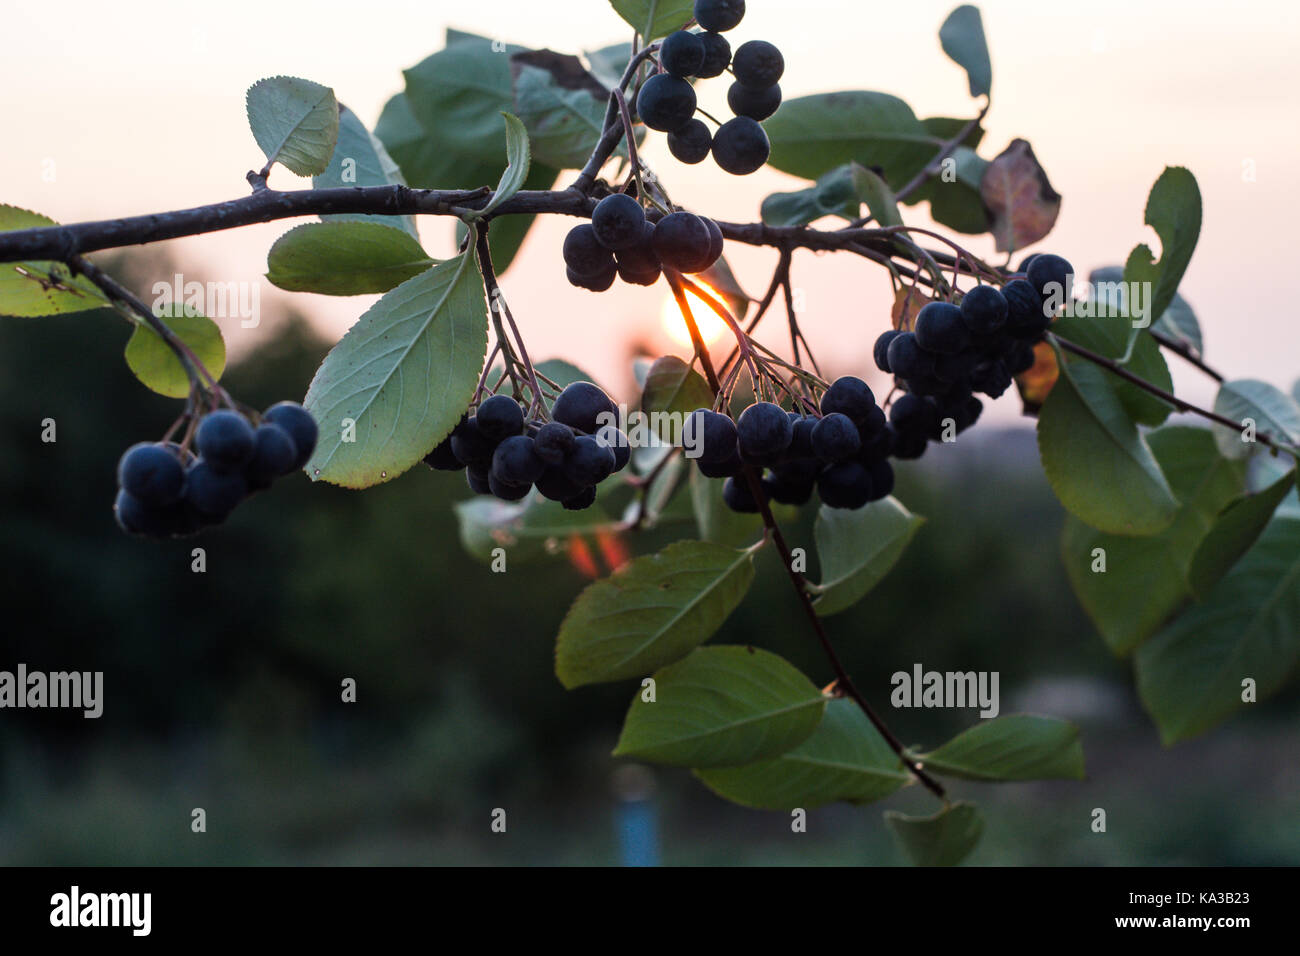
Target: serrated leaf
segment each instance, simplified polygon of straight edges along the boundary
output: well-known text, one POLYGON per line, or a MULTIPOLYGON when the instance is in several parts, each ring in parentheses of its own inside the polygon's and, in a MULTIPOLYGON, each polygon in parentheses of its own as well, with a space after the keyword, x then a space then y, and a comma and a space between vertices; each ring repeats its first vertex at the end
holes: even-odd
POLYGON ((366 312, 327 356, 310 385, 305 403, 321 427, 317 449, 305 468, 310 477, 356 489, 393 478, 415 464, 452 430, 467 407, 482 368, 487 347, 487 308, 482 284, 470 253, 441 263, 394 288, 366 312), (355 424, 355 440, 347 441, 349 420, 355 424))
POLYGON ((556 675, 567 689, 590 684, 644 676, 686 655, 711 636, 743 598, 754 578, 753 554, 699 541, 678 541, 657 554, 637 558, 606 579, 590 584, 569 609, 556 640, 556 675))
POLYGON ((1068 515, 1062 534, 1062 558, 1074 592, 1112 651, 1123 657, 1151 635, 1192 596, 1188 576, 1193 554, 1224 507, 1245 490, 1243 465, 1221 457, 1208 429, 1174 425, 1154 430, 1148 437, 1149 445, 1180 504, 1174 521, 1165 530, 1150 536, 1124 536, 1101 532, 1068 515), (1103 549, 1105 571, 1094 571, 1095 549, 1103 549))
POLYGON ((971 96, 988 96, 991 91, 991 63, 980 14, 977 7, 964 3, 952 11, 941 26, 939 36, 942 48, 947 55, 967 72, 971 96))
POLYGON ((340 222, 302 223, 275 241, 268 254, 268 280, 278 287, 290 291, 304 291, 330 295, 354 295, 386 292, 429 268, 435 263, 411 235, 398 228, 378 222, 340 222))
POLYGON ((904 853, 916 866, 953 866, 966 858, 979 842, 984 826, 981 814, 975 805, 960 801, 947 806, 932 817, 913 817, 894 811, 887 811, 884 817, 904 853))
POLYGON ((694 0, 610 0, 610 4, 618 15, 638 32, 646 43, 667 35, 683 26, 692 19, 694 0))
POLYGON ((648 372, 641 399, 641 411, 648 417, 660 412, 658 435, 662 440, 671 441, 676 437, 672 419, 663 419, 663 413, 684 418, 697 408, 712 408, 713 394, 704 378, 687 363, 676 356, 664 356, 655 360, 648 372))
MULTIPOLYGON (((353 111, 340 103, 338 108, 339 116, 338 139, 326 171, 313 178, 313 188, 360 187, 394 185, 405 185, 401 171, 380 140, 370 132, 353 111)), ((364 214, 333 214, 320 217, 323 221, 350 221, 371 222, 400 228, 418 242, 418 233, 412 216, 384 216, 364 214)))
POLYGON ((761 809, 791 810, 797 808, 811 809, 836 801, 864 804, 884 798, 909 782, 910 776, 900 760, 854 702, 843 698, 828 702, 822 721, 813 734, 798 746, 773 759, 740 767, 693 771, 697 777, 716 794, 739 805, 761 809))
POLYGON ((1060 374, 1040 412, 1038 422, 1038 445, 1044 470, 1055 494, 1069 512, 1098 530, 1127 535, 1153 534, 1167 528, 1177 513, 1178 504, 1149 447, 1127 413, 1104 370, 1086 363, 1062 363, 1060 374))
MULTIPOLYGON (((110 303, 98 287, 82 276, 73 277, 64 263, 32 260, 0 263, 0 314, 18 317, 32 317, 71 313, 107 307, 110 303)), ((10 205, 0 204, 0 232, 59 225, 53 220, 40 214, 10 205)))
POLYGON ((782 754, 805 741, 821 722, 827 699, 801 672, 775 654, 747 646, 698 647, 683 659, 654 673, 655 700, 647 701, 640 690, 628 711, 614 755, 685 767, 705 769, 748 764, 782 754))
MULTIPOLYGON (((513 86, 513 108, 528 129, 533 151, 540 162, 559 168, 582 168, 602 134, 608 94, 608 90, 585 69, 577 57, 542 50, 521 52, 512 56, 510 64, 513 86)), ((621 143, 615 154, 626 155, 626 145, 621 143)))
POLYGON ((1161 259, 1156 262, 1148 246, 1141 244, 1132 251, 1124 269, 1125 282, 1150 282, 1150 318, 1161 316, 1171 304, 1196 246, 1202 222, 1202 204, 1198 186, 1193 173, 1182 167, 1166 167, 1151 189, 1144 215, 1144 222, 1156 231, 1161 241, 1161 259))
POLYGON ((849 608, 873 589, 897 561, 925 519, 912 514, 894 498, 888 497, 854 510, 821 507, 817 516, 814 533, 822 577, 814 607, 820 616, 827 616, 849 608))
POLYGON ((326 171, 338 140, 339 128, 339 109, 332 89, 305 79, 283 76, 277 76, 257 81, 246 93, 246 109, 253 136, 270 164, 278 162, 299 176, 313 176, 326 171))
POLYGON ((997 250, 1001 252, 1013 252, 1040 240, 1050 233, 1059 215, 1061 197, 1051 186, 1029 143, 1022 139, 1016 139, 988 165, 981 182, 981 195, 992 217, 992 232, 997 250))
POLYGON ((1254 423, 1256 436, 1265 434, 1284 443, 1300 444, 1300 405, 1288 395, 1267 382, 1251 379, 1240 379, 1222 383, 1215 398, 1214 412, 1235 421, 1243 422, 1243 430, 1232 430, 1217 424, 1213 426, 1215 437, 1223 454, 1229 457, 1245 458, 1261 445, 1256 441, 1247 441, 1244 423, 1248 420, 1254 423))
POLYGON ((1296 472, 1294 468, 1259 492, 1237 498, 1218 514, 1211 528, 1201 541, 1192 557, 1188 578, 1193 593, 1205 597, 1213 587, 1254 544, 1289 491, 1295 487, 1296 472))
POLYGON ((918 755, 916 759, 925 769, 937 774, 971 780, 1008 781, 1043 779, 1084 779, 1084 756, 1077 727, 1069 722, 1050 717, 1026 714, 1013 714, 986 720, 964 731, 931 753, 918 755))
POLYGON ((506 127, 506 151, 508 164, 499 181, 492 198, 475 218, 486 215, 506 201, 521 189, 529 173, 531 160, 529 138, 523 123, 514 115, 502 112, 506 127))
POLYGON ((1300 656, 1300 519, 1279 515, 1270 522, 1258 541, 1200 602, 1193 606, 1140 648, 1135 659, 1138 687, 1144 705, 1155 720, 1165 745, 1196 736, 1216 725, 1243 705, 1243 681, 1254 680, 1258 699, 1264 699, 1285 685, 1300 656))
MULTIPOLYGON (((125 348, 125 360, 132 373, 148 388, 167 397, 184 398, 190 393, 190 382, 183 365, 172 350, 150 326, 143 322, 137 324, 125 348)), ((191 349, 213 377, 219 380, 225 369, 226 349, 219 327, 208 317, 173 308, 170 314, 159 314, 159 319, 191 349)))
POLYGON ((855 161, 868 168, 878 168, 889 186, 899 188, 919 172, 933 159, 943 141, 927 129, 904 101, 888 94, 870 91, 847 91, 800 97, 784 101, 777 113, 763 124, 771 143, 770 167, 813 181, 836 167, 855 161))

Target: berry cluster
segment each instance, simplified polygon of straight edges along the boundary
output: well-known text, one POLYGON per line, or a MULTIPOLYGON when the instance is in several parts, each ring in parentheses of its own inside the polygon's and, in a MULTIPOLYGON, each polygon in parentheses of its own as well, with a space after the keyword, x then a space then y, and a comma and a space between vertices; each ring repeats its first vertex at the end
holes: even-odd
POLYGON ((759 169, 768 159, 771 144, 758 121, 773 115, 783 98, 778 83, 784 71, 784 60, 778 48, 767 41, 748 41, 733 53, 723 33, 737 27, 745 12, 744 0, 696 0, 693 13, 703 32, 676 31, 663 40, 658 54, 661 72, 649 78, 637 94, 635 109, 647 127, 668 133, 668 146, 673 156, 683 163, 696 164, 711 154, 719 167, 733 175, 746 175, 759 169), (714 78, 730 68, 735 78, 728 92, 728 103, 735 116, 712 134, 704 122, 695 117, 697 98, 688 78, 714 78))
POLYGON ((748 406, 734 422, 726 415, 706 409, 697 409, 687 422, 686 441, 698 454, 696 461, 701 474, 711 478, 727 477, 723 492, 725 504, 737 512, 758 512, 759 504, 741 471, 746 464, 765 470, 760 483, 763 494, 770 500, 795 505, 807 503, 815 489, 821 501, 829 507, 855 509, 892 493, 895 475, 888 460, 897 437, 867 383, 849 375, 835 381, 822 398, 819 417, 801 415, 764 400, 748 406))
POLYGON ((722 255, 724 240, 720 228, 712 219, 681 211, 670 213, 652 224, 648 221, 640 204, 630 196, 620 193, 604 197, 593 210, 591 222, 578 225, 567 234, 562 249, 568 281, 578 287, 601 293, 611 287, 616 276, 629 283, 647 286, 656 283, 664 266, 683 273, 697 273, 708 269, 722 255))
POLYGON ((550 422, 526 421, 524 411, 516 400, 506 395, 494 395, 481 402, 473 415, 467 414, 448 436, 423 460, 436 470, 464 470, 470 489, 479 494, 491 494, 507 502, 525 498, 533 487, 545 498, 561 502, 567 510, 583 510, 595 502, 597 485, 626 466, 631 455, 627 436, 612 422, 617 420, 618 408, 603 390, 589 382, 575 382, 565 387, 552 406, 550 422))
POLYGON ((317 423, 300 404, 283 401, 266 410, 256 428, 241 413, 226 409, 214 411, 201 418, 194 439, 197 455, 175 442, 139 443, 126 450, 118 465, 118 491, 114 508, 117 522, 126 532, 158 538, 193 534, 205 527, 222 523, 242 500, 305 465, 316 447, 317 423))
POLYGON ((873 349, 876 365, 893 376, 906 393, 890 404, 890 424, 899 437, 893 454, 900 458, 916 458, 923 454, 929 441, 939 441, 949 419, 958 433, 975 423, 983 407, 975 392, 997 398, 1009 388, 1014 378, 1034 365, 1034 343, 1042 339, 1052 319, 1044 303, 1052 289, 1065 289, 1073 267, 1060 256, 1043 254, 1031 257, 1024 265, 1025 277, 1010 280, 1002 289, 981 285, 964 294, 959 306, 948 302, 930 302, 918 312, 912 331, 888 330, 878 338, 873 349))

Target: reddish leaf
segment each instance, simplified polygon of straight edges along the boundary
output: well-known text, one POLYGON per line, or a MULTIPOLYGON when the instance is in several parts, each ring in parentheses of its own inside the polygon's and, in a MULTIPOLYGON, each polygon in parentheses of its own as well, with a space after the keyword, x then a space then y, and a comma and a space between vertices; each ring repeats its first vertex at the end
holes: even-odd
POLYGON ((894 328, 906 331, 911 331, 916 315, 926 304, 937 300, 918 286, 911 286, 899 289, 896 293, 895 301, 891 311, 892 324, 894 328))
POLYGON ((1051 186, 1029 143, 1022 139, 1016 139, 990 163, 981 181, 980 192, 992 220, 992 231, 998 251, 1013 252, 1040 240, 1051 231, 1059 214, 1061 198, 1051 186))
POLYGON ((1024 406, 1023 410, 1026 415, 1036 415, 1039 409, 1055 384, 1059 375, 1059 367, 1054 349, 1046 342, 1039 342, 1034 347, 1035 363, 1031 368, 1017 377, 1016 382, 1024 406))

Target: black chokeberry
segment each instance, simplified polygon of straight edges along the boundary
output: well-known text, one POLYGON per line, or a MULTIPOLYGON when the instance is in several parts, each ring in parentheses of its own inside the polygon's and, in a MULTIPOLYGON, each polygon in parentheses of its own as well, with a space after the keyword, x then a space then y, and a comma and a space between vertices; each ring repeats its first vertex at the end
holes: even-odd
POLYGON ((195 444, 200 456, 207 460, 208 467, 218 471, 231 472, 241 469, 252 456, 254 447, 254 430, 248 421, 239 413, 229 409, 221 409, 210 413, 201 420, 196 433, 195 444))
POLYGON ((643 238, 645 221, 644 211, 639 203, 629 195, 616 193, 602 198, 593 211, 591 221, 592 229, 598 242, 606 248, 615 252, 638 245, 643 238))
POLYGON ((760 509, 759 505, 753 494, 748 482, 744 476, 733 476, 726 479, 723 488, 723 501, 733 511, 741 513, 757 513, 760 509))
POLYGON ((766 133, 756 120, 742 115, 723 124, 713 136, 712 151, 716 164, 725 171, 734 175, 747 175, 762 167, 767 160, 770 152, 770 143, 766 133))
POLYGON ((877 338, 873 348, 873 356, 876 366, 883 372, 890 373, 891 369, 888 359, 888 351, 890 344, 903 331, 896 329, 888 329, 877 338))
POLYGON ((580 275, 571 268, 566 268, 566 277, 573 286, 597 293, 607 291, 613 284, 618 272, 615 263, 611 261, 607 267, 597 274, 590 276, 580 275))
POLYGON ((293 469, 302 468, 312 456, 318 440, 318 425, 313 416, 298 402, 284 401, 275 404, 264 412, 263 419, 277 425, 285 430, 293 441, 297 452, 293 469))
POLYGON ((617 407, 604 391, 591 382, 579 381, 566 386, 555 401, 551 413, 552 419, 589 435, 594 434, 601 425, 613 423, 617 418, 617 407))
POLYGON ((707 255, 708 264, 707 268, 712 266, 722 254, 725 243, 725 239, 716 221, 708 217, 700 217, 708 230, 710 243, 707 255))
POLYGON ((132 446, 123 454, 118 466, 118 485, 141 504, 150 508, 158 508, 173 503, 180 497, 183 487, 185 474, 180 458, 161 443, 139 443, 132 446))
POLYGON ((995 333, 1005 325, 1008 314, 1008 303, 1002 293, 993 286, 981 285, 972 289, 963 296, 960 307, 962 318, 967 328, 972 334, 981 335, 995 333))
POLYGON ((891 426, 900 434, 918 434, 924 436, 930 435, 935 429, 939 420, 938 408, 933 402, 925 398, 908 392, 894 400, 890 407, 889 417, 891 426))
POLYGON ((989 359, 978 365, 972 370, 970 378, 972 389, 983 393, 993 398, 999 398, 1012 383, 1012 376, 1005 363, 1000 359, 989 359))
POLYGON ((858 509, 872 500, 873 490, 871 474, 867 467, 857 461, 844 461, 828 466, 820 475, 817 482, 817 491, 822 502, 829 507, 844 509, 858 509))
POLYGON ((737 48, 732 58, 732 70, 738 82, 748 87, 758 89, 770 87, 778 83, 784 73, 784 62, 782 54, 774 44, 761 40, 752 40, 744 43, 737 48))
POLYGON ((573 431, 568 425, 552 421, 541 426, 534 437, 534 451, 547 465, 561 465, 566 454, 573 448, 575 436, 573 431))
POLYGON ((665 38, 661 43, 659 53, 660 64, 666 72, 680 78, 695 76, 704 64, 706 51, 703 42, 698 35, 679 29, 665 38))
POLYGON ((523 435, 514 435, 503 440, 497 447, 493 455, 489 475, 495 477, 501 483, 527 489, 534 482, 540 478, 546 468, 546 464, 536 451, 534 438, 523 435))
POLYGON ((591 277, 601 275, 614 266, 613 256, 609 249, 602 245, 590 223, 582 223, 569 230, 563 242, 562 253, 565 264, 573 274, 582 277, 591 277))
POLYGON ((946 302, 931 302, 924 306, 917 315, 914 329, 917 345, 929 352, 945 355, 957 354, 970 345, 970 334, 962 318, 961 311, 957 306, 946 302))
POLYGON ((582 488, 596 485, 607 478, 613 473, 616 463, 616 458, 613 450, 590 435, 581 435, 576 438, 574 447, 566 457, 563 467, 566 475, 572 482, 582 488))
POLYGON ((653 285, 661 275, 661 264, 651 245, 654 228, 653 223, 645 222, 643 226, 642 238, 639 243, 615 254, 618 277, 629 283, 646 286, 653 285))
POLYGON ((571 479, 562 465, 548 465, 542 475, 535 483, 536 489, 542 496, 550 500, 562 502, 581 494, 585 488, 571 479))
POLYGON ((811 435, 812 448, 816 457, 825 462, 830 463, 846 460, 857 454, 861 446, 861 440, 856 426, 848 416, 838 411, 824 416, 815 426, 811 435))
POLYGON ((751 87, 736 81, 729 87, 727 97, 728 105, 735 115, 748 117, 755 120, 764 120, 776 112, 782 100, 781 87, 777 83, 764 87, 751 87))
POLYGON ((222 522, 248 494, 248 484, 243 475, 237 472, 221 471, 214 468, 211 462, 201 455, 186 472, 184 499, 198 514, 205 524, 216 524, 222 522))
POLYGON ((1026 341, 1016 340, 1005 353, 1003 359, 1009 372, 1014 376, 1022 374, 1032 368, 1036 361, 1036 357, 1033 345, 1026 341))
POLYGON ((521 500, 527 496, 531 490, 531 486, 527 484, 517 485, 503 481, 495 470, 489 470, 487 483, 490 494, 503 501, 516 501, 521 500))
POLYGON ((636 98, 636 111, 645 125, 658 131, 669 132, 683 127, 693 116, 696 109, 696 94, 691 85, 684 79, 664 73, 651 76, 642 87, 636 98))
POLYGON ((465 466, 474 466, 485 472, 490 463, 497 443, 489 438, 480 428, 476 416, 472 416, 454 428, 451 437, 451 445, 453 453, 465 466))
POLYGON ((871 500, 880 500, 891 494, 895 484, 895 475, 892 465, 884 458, 872 461, 867 467, 871 477, 872 489, 871 500))
POLYGON ((842 376, 833 382, 821 399, 820 408, 823 414, 841 413, 846 416, 855 424, 864 421, 876 405, 874 395, 869 386, 861 379, 854 376, 842 376))
POLYGON ((800 415, 795 412, 790 412, 789 416, 792 427, 792 435, 790 444, 785 453, 787 459, 813 458, 812 432, 818 423, 819 419, 800 415))
POLYGON ((567 498, 562 501, 562 507, 566 510, 584 510, 590 507, 595 503, 597 492, 596 488, 593 486, 582 490, 572 497, 567 498))
POLYGON ((432 469, 443 471, 457 471, 464 467, 464 463, 457 458, 452 448, 451 435, 447 436, 423 460, 432 469))
POLYGON ((792 439, 793 427, 785 410, 770 402, 756 402, 743 411, 737 421, 737 444, 742 459, 758 463, 774 463, 788 448, 792 439))
POLYGON ((815 489, 816 480, 823 467, 817 459, 805 458, 782 463, 771 468, 771 477, 763 480, 764 491, 770 499, 784 504, 801 505, 807 502, 815 489))
POLYGON ((969 350, 953 354, 939 355, 934 360, 934 376, 941 381, 956 384, 963 380, 981 360, 979 353, 969 350))
POLYGON ((679 128, 668 133, 667 142, 670 152, 678 161, 688 164, 696 164, 708 157, 712 144, 712 136, 706 124, 701 120, 693 118, 679 128))
POLYGON ((500 442, 507 438, 520 435, 524 427, 524 415, 519 403, 509 395, 492 395, 479 405, 475 416, 478 428, 489 441, 500 442))
POLYGON ((680 211, 669 214, 656 223, 652 237, 652 246, 661 263, 681 272, 692 273, 701 271, 713 263, 708 257, 712 248, 712 236, 703 219, 689 212, 680 211))
POLYGON ((703 29, 716 32, 726 32, 737 26, 745 15, 745 0, 694 0, 694 17, 703 29))
POLYGON ((920 458, 928 448, 928 438, 926 434, 910 432, 899 432, 891 427, 891 432, 893 436, 893 444, 892 457, 903 460, 912 460, 920 458))
POLYGON ((477 494, 492 494, 489 476, 489 469, 481 465, 468 465, 465 470, 468 486, 477 494))
POLYGON ((1026 280, 1042 299, 1046 300, 1055 296, 1058 302, 1065 299, 1072 285, 1073 267, 1067 260, 1055 254, 1037 254, 1029 261, 1025 270, 1026 280))
POLYGON ((729 41, 717 32, 706 31, 698 34, 704 49, 704 59, 702 64, 696 72, 696 76, 702 78, 711 78, 719 76, 727 69, 731 61, 731 49, 729 41))
POLYGON ((615 459, 614 472, 620 472, 630 461, 631 449, 628 437, 622 430, 611 424, 606 424, 597 429, 594 436, 596 440, 610 449, 614 454, 615 459))
POLYGON ((272 422, 265 422, 255 430, 255 445, 253 455, 244 468, 244 476, 251 489, 262 489, 270 486, 275 479, 294 471, 298 452, 291 437, 285 429, 272 422))
POLYGON ((1006 284, 1001 291, 1008 304, 1008 331, 1017 338, 1038 338, 1050 323, 1050 317, 1046 314, 1041 296, 1027 280, 1017 279, 1006 284))
POLYGON ((692 412, 684 422, 683 441, 686 457, 696 461, 700 467, 729 464, 737 457, 737 427, 729 416, 708 409, 700 408, 692 412))
POLYGON ((934 366, 934 358, 919 347, 914 332, 903 332, 893 338, 887 348, 887 361, 892 373, 900 378, 907 380, 919 379, 932 374, 934 366))

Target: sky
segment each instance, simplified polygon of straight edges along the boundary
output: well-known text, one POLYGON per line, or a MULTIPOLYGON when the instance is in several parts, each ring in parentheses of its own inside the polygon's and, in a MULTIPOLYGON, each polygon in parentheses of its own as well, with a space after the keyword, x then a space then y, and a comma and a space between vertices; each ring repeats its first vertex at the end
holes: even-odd
MULTIPOLYGON (((1181 289, 1201 319, 1209 362, 1230 378, 1255 377, 1288 389, 1300 374, 1300 338, 1290 292, 1300 192, 1292 166, 1300 146, 1299 7, 1290 3, 1244 0, 1231 5, 1201 0, 1095 0, 1087 5, 993 0, 980 4, 993 59, 993 102, 980 152, 989 159, 1015 137, 1028 138, 1063 202, 1055 231, 1034 250, 1062 253, 1081 272, 1122 262, 1135 243, 1159 241, 1142 220, 1147 191, 1166 165, 1185 165, 1196 175, 1205 202, 1202 235, 1181 289)), ((401 71, 439 48, 448 25, 529 46, 574 52, 628 39, 630 31, 604 0, 509 0, 283 4, 229 0, 219 4, 126 0, 113 4, 71 0, 54 16, 40 4, 9 4, 2 17, 9 42, 0 64, 0 199, 69 222, 182 208, 246 195, 245 172, 263 163, 244 115, 244 90, 261 77, 287 73, 325 83, 370 125, 402 82, 401 71)), ((940 51, 936 30, 955 3, 920 0, 887 5, 843 0, 752 0, 732 43, 769 38, 785 53, 784 97, 844 89, 878 89, 904 97, 919 115, 974 116, 963 72, 940 51)), ((667 289, 625 286, 597 296, 568 286, 558 248, 569 223, 559 217, 536 226, 502 285, 534 357, 566 356, 612 388, 627 391, 631 343, 681 353, 660 322, 667 289)), ((879 267, 853 256, 797 254, 793 273, 804 329, 828 370, 881 380, 870 359, 872 341, 889 325, 890 288, 879 267)), ((262 315, 272 318, 292 301, 336 339, 376 298, 284 294, 264 281, 266 250, 296 222, 281 222, 167 243, 176 259, 206 279, 262 282, 262 315)), ((710 162, 687 167, 671 159, 659 133, 642 152, 684 207, 727 221, 755 221, 762 197, 803 183, 773 170, 732 178, 710 162)), ((745 289, 761 294, 776 258, 772 250, 740 247, 727 254, 745 289)), ((1196 402, 1212 402, 1213 382, 1171 357, 1177 391, 1196 402)), ((269 328, 244 329, 233 319, 222 323, 232 352, 247 355, 269 328)), ((420 230, 431 254, 450 252, 450 223, 429 217, 420 230)), ((725 113, 724 79, 700 85, 700 106, 725 113)), ((1010 394, 996 403, 991 415, 1011 422, 1020 405, 1010 394)), ((298 189, 310 184, 278 168, 271 185, 298 189)), ((772 345, 784 344, 784 321, 778 312, 765 335, 772 345)), ((990 240, 976 238, 967 247, 996 261, 990 240)), ((910 223, 930 225, 921 207, 911 207, 910 223)))

